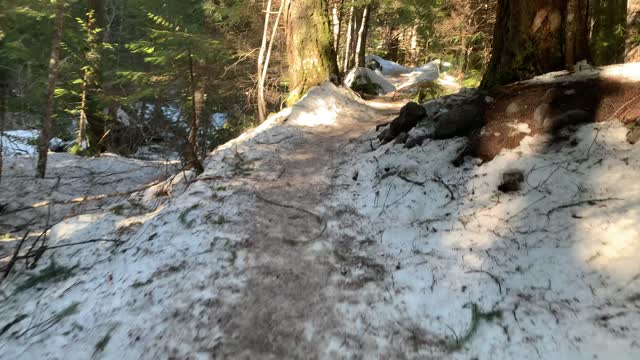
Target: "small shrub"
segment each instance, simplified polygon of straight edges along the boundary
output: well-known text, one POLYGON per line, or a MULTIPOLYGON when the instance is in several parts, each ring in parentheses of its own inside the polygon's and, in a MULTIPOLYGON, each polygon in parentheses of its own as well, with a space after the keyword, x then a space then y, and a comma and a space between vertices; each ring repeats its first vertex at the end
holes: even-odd
POLYGON ((85 156, 86 154, 86 152, 80 144, 74 144, 68 149, 68 153, 72 154, 70 155, 81 156, 85 156))

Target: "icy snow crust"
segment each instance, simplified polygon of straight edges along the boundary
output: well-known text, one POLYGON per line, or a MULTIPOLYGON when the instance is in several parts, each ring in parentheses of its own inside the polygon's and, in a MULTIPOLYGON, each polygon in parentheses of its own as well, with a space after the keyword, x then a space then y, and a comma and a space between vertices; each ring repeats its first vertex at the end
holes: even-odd
MULTIPOLYGON (((123 223, 139 222, 136 231, 119 236, 122 246, 107 243, 57 249, 39 263, 42 269, 54 257, 57 265, 78 266, 72 278, 16 293, 24 274, 2 284, 5 297, 0 305, 0 327, 13 322, 21 313, 27 316, 0 337, 0 352, 5 359, 86 358, 130 359, 187 358, 318 358, 585 359, 638 359, 640 331, 640 242, 640 147, 625 142, 626 129, 616 122, 583 126, 575 135, 577 146, 549 145, 546 136, 527 137, 517 149, 505 151, 488 164, 455 168, 450 163, 464 143, 462 139, 431 141, 409 151, 398 145, 376 146, 374 126, 394 117, 329 84, 314 88, 300 103, 211 154, 204 174, 161 210, 135 217, 105 213, 69 219, 53 229, 49 244, 62 244, 98 238, 114 238, 123 223), (518 169, 525 173, 526 182, 522 191, 508 195, 496 191, 504 171, 518 169), (502 317, 472 322, 472 308, 484 313, 499 312, 502 317), (75 304, 73 313, 56 317, 75 304)), ((140 197, 154 199, 152 188, 140 197)))

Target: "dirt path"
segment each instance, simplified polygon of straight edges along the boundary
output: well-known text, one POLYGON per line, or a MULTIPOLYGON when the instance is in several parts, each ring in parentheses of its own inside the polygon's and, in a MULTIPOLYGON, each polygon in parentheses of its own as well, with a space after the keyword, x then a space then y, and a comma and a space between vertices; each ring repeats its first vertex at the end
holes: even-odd
POLYGON ((245 216, 251 219, 247 241, 247 250, 252 266, 248 271, 248 280, 238 301, 231 304, 229 309, 224 312, 227 318, 222 331, 228 336, 219 351, 229 358, 244 354, 250 358, 304 358, 325 352, 328 338, 340 338, 343 326, 336 312, 335 306, 350 296, 348 290, 376 279, 380 268, 364 266, 363 274, 348 276, 348 266, 359 265, 346 244, 350 239, 340 228, 354 227, 353 219, 342 209, 332 208, 327 202, 339 184, 335 183, 337 163, 344 155, 345 145, 358 139, 378 123, 388 121, 403 103, 372 103, 366 108, 348 109, 338 112, 335 124, 327 126, 302 127, 299 135, 283 144, 265 145, 275 156, 268 156, 257 166, 262 169, 282 169, 280 176, 272 181, 262 182, 259 173, 247 181, 242 192, 254 199, 245 216))

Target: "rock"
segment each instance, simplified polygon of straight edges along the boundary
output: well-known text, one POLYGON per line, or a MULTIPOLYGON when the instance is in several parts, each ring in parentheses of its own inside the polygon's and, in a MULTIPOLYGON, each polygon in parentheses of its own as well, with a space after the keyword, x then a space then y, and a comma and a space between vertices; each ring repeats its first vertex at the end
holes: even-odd
POLYGON ((534 112, 534 125, 539 128, 543 127, 544 124, 550 112, 551 108, 549 104, 545 103, 543 103, 536 108, 534 112))
POLYGON ((382 70, 382 67, 379 62, 375 59, 374 58, 370 58, 366 63, 366 67, 372 70, 382 70))
POLYGON ((544 124, 544 128, 555 132, 560 130, 566 127, 574 125, 578 125, 588 123, 593 121, 594 116, 589 112, 582 110, 570 110, 562 114, 551 119, 545 120, 544 124))
POLYGON ((473 131, 483 126, 483 108, 475 103, 468 103, 461 106, 454 108, 448 112, 439 114, 436 119, 437 121, 435 131, 434 138, 439 139, 446 139, 461 136, 469 135, 473 131))
POLYGON ((498 190, 504 193, 509 193, 518 191, 521 189, 521 185, 524 181, 524 174, 519 170, 515 170, 513 171, 508 171, 503 174, 503 181, 501 185, 499 185, 498 190))
POLYGON ((395 87, 384 78, 380 73, 365 67, 357 68, 350 71, 345 78, 344 83, 346 86, 359 93, 362 93, 370 95, 380 95, 395 91, 395 87))
POLYGON ((519 103, 516 101, 515 101, 510 104, 509 105, 505 110, 507 115, 513 115, 521 111, 521 107, 519 103))
POLYGON ((640 127, 636 127, 636 128, 630 131, 627 135, 627 141, 631 144, 635 144, 639 142, 640 140, 640 127))
POLYGON ((411 137, 407 140, 405 144, 405 148, 410 149, 411 149, 418 146, 422 146, 425 140, 429 138, 429 136, 427 135, 420 135, 422 136, 411 137))
MULTIPOLYGON (((425 140, 431 137, 433 132, 431 128, 425 127, 423 128, 415 128, 408 134, 408 138, 405 144, 405 148, 410 149, 419 146, 423 144, 425 140)), ((431 121, 428 122, 431 123, 431 121)))
POLYGON ((66 142, 59 138, 52 138, 49 143, 49 151, 58 153, 63 152, 65 152, 68 148, 66 142))
POLYGON ((403 132, 397 136, 395 140, 395 144, 405 144, 407 141, 409 137, 409 136, 407 133, 403 132))
POLYGON ((414 102, 410 102, 401 109, 400 114, 390 125, 385 131, 378 135, 378 137, 382 142, 387 143, 391 141, 402 133, 407 133, 413 129, 417 124, 421 120, 425 117, 426 113, 424 107, 414 102))

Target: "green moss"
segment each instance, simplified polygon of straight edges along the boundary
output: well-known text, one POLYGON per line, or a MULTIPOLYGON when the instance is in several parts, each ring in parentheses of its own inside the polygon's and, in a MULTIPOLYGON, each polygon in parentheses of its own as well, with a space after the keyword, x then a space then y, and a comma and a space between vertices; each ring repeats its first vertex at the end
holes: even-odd
POLYGON ((475 70, 472 70, 465 73, 462 85, 465 88, 477 88, 480 86, 482 79, 483 74, 479 71, 475 70))
POLYGON ((68 153, 78 156, 85 156, 86 154, 85 148, 84 150, 81 145, 77 144, 75 144, 68 149, 68 153))
POLYGON ((195 219, 189 220, 187 220, 188 215, 193 211, 199 208, 201 204, 195 204, 190 207, 182 212, 179 216, 179 220, 185 227, 190 228, 194 225, 196 220, 195 219))
POLYGON ((471 306, 472 315, 470 327, 469 328, 464 336, 447 345, 447 349, 451 352, 457 351, 461 350, 466 343, 471 340, 478 330, 480 324, 482 320, 489 322, 498 319, 502 319, 502 312, 498 310, 488 312, 484 312, 480 310, 477 304, 473 303, 471 306))
POLYGON ((74 275, 74 271, 78 266, 71 267, 57 266, 53 258, 50 265, 45 268, 40 270, 38 274, 30 276, 25 282, 16 288, 16 292, 21 292, 27 290, 36 286, 40 284, 63 281, 74 275))
POLYGON ((122 216, 124 214, 125 206, 123 205, 117 205, 110 209, 110 210, 112 213, 118 216, 122 216))
POLYGON ((215 225, 224 225, 226 222, 226 218, 225 220, 224 216, 220 215, 214 222, 215 225))
POLYGON ((147 280, 143 282, 144 281, 137 281, 132 284, 132 287, 137 289, 138 288, 145 287, 143 286, 150 285, 153 281, 153 279, 151 278, 147 280))
POLYGON ((114 331, 116 327, 114 326, 109 330, 101 340, 97 343, 96 342, 94 355, 99 352, 103 352, 106 347, 110 341, 112 332, 114 331))

